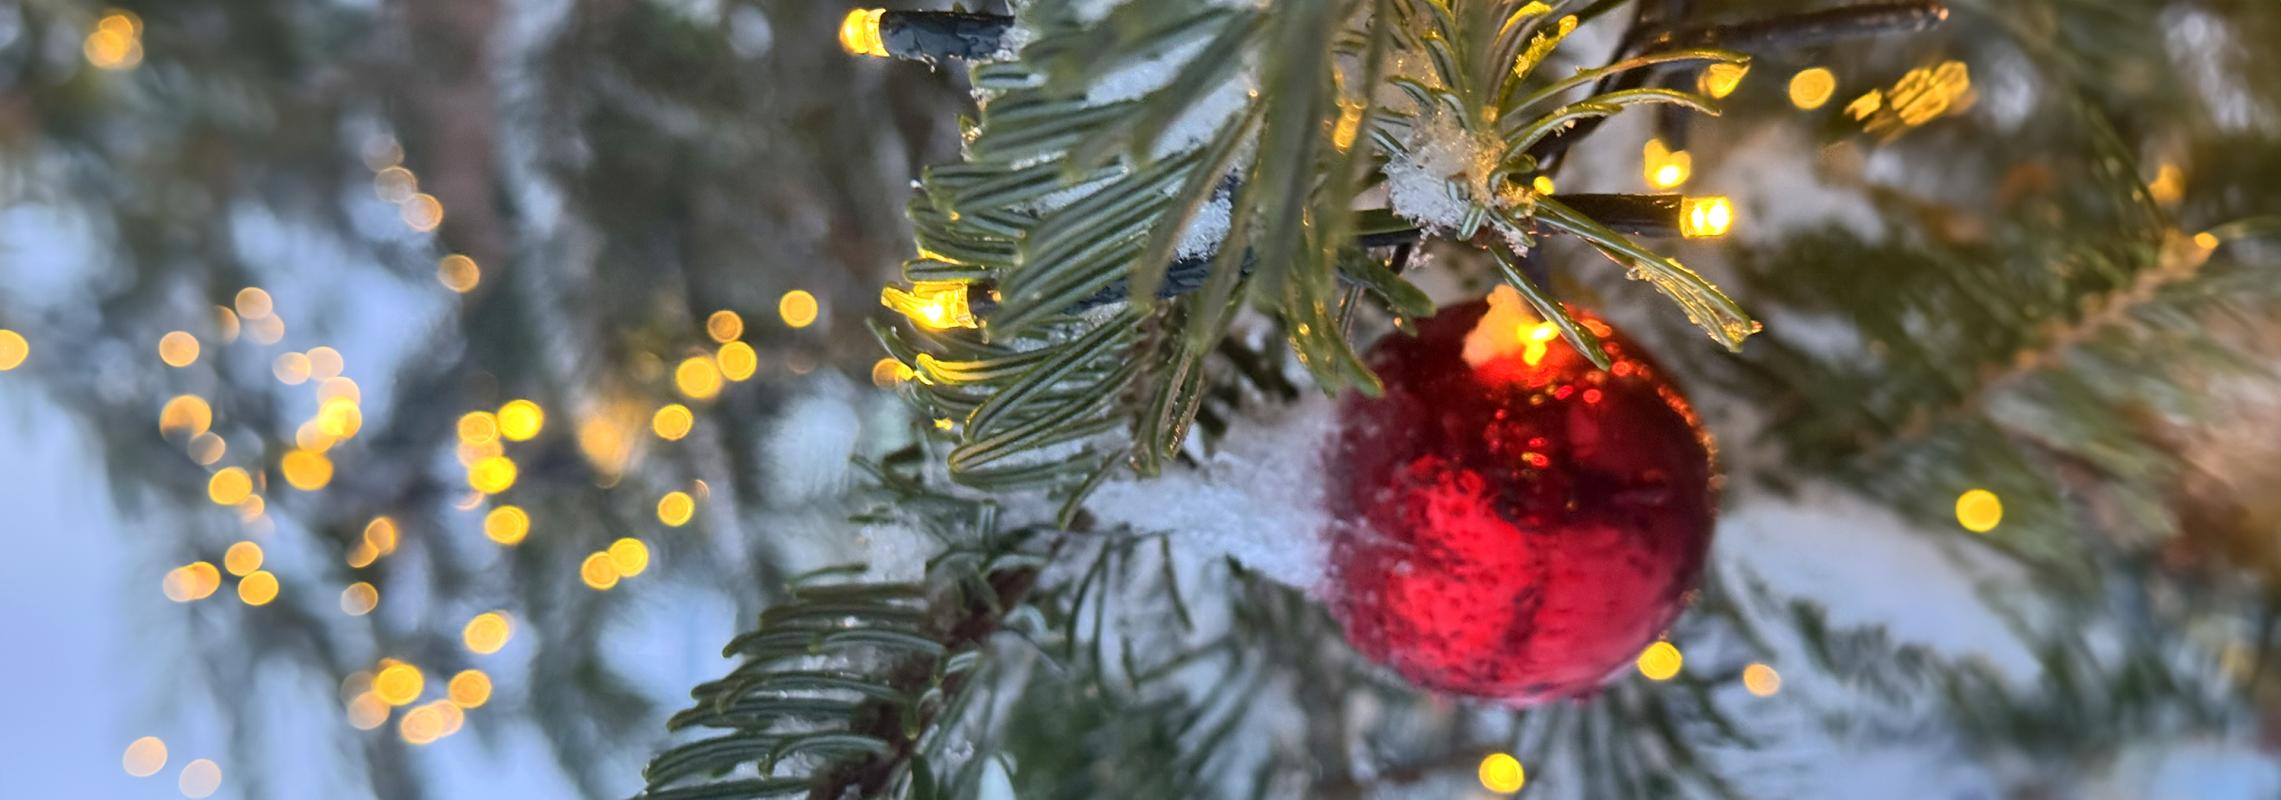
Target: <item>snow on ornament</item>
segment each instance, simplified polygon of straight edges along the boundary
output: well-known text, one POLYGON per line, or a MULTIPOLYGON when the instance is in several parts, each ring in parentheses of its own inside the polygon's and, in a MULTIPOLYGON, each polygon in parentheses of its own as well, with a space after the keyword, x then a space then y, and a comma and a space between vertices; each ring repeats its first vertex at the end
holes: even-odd
POLYGON ((1329 569, 1322 595, 1356 650, 1425 689, 1522 705, 1585 694, 1628 664, 1675 620, 1701 572, 1712 536, 1716 486, 1710 442, 1684 399, 1637 347, 1601 320, 1577 315, 1600 339, 1613 365, 1600 371, 1507 288, 1485 301, 1450 307, 1419 324, 1417 337, 1389 336, 1368 351, 1368 364, 1386 383, 1382 396, 1343 399, 1326 455, 1329 569))

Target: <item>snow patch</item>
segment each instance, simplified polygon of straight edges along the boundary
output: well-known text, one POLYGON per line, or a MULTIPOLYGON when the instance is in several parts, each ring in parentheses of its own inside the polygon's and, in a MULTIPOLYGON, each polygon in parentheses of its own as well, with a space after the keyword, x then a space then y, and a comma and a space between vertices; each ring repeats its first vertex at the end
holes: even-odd
POLYGON ((1494 200, 1487 187, 1488 176, 1494 171, 1501 144, 1492 136, 1477 136, 1452 114, 1437 106, 1409 132, 1403 147, 1384 167, 1392 210, 1430 229, 1444 231, 1460 229, 1476 207, 1490 207, 1494 200))
POLYGON ((1279 583, 1309 590, 1320 584, 1325 574, 1329 547, 1320 535, 1330 521, 1324 504, 1323 451, 1336 419, 1335 400, 1311 393, 1305 399, 1233 427, 1216 452, 1198 469, 1172 468, 1155 480, 1121 479, 1104 484, 1089 500, 1086 507, 1105 522, 1173 532, 1177 544, 1211 555, 1225 555, 1279 583))
POLYGON ((1201 257, 1213 254, 1228 232, 1232 218, 1231 212, 1232 198, 1223 195, 1215 198, 1198 210, 1184 231, 1176 252, 1178 258, 1184 259, 1201 257))
POLYGON ((824 391, 808 394, 791 401, 763 444, 774 502, 789 504, 835 495, 846 485, 850 471, 850 460, 860 436, 860 417, 844 391, 824 391))

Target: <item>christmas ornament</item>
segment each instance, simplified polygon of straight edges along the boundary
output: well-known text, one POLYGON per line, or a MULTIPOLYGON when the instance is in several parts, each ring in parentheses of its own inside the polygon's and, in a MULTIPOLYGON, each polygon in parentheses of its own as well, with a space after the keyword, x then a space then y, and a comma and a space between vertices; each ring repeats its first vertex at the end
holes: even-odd
POLYGON ((1686 402, 1637 348, 1602 321, 1579 314, 1578 321, 1598 336, 1613 365, 1600 371, 1507 288, 1487 300, 1449 308, 1419 324, 1417 337, 1389 336, 1368 351, 1368 364, 1386 383, 1382 397, 1351 396, 1342 402, 1328 463, 1331 563, 1326 595, 1350 642, 1363 654, 1425 688, 1519 705, 1588 693, 1613 671, 1629 663, 1673 621, 1699 576, 1711 538, 1715 496, 1710 444, 1686 402))

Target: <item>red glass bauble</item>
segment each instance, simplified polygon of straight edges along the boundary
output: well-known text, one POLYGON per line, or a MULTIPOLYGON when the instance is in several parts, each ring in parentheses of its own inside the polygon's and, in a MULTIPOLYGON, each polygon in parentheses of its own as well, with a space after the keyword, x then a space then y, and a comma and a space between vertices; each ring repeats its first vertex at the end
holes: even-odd
POLYGON ((1638 348, 1601 320, 1576 314, 1600 338, 1613 366, 1603 372, 1532 315, 1517 295, 1448 308, 1420 323, 1416 337, 1389 335, 1367 353, 1368 364, 1386 383, 1382 397, 1352 395, 1342 401, 1328 459, 1331 563, 1325 595, 1357 650, 1426 689, 1517 704, 1587 694, 1656 639, 1673 622, 1699 577, 1711 539, 1716 491, 1709 441, 1687 403, 1638 348))

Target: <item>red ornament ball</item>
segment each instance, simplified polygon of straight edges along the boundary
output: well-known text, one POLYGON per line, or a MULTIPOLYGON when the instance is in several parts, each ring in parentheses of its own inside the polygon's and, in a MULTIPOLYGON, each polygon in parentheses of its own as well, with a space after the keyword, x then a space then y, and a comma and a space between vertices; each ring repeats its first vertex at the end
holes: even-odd
POLYGON ((1420 324, 1415 338, 1391 334, 1368 351, 1367 363, 1386 383, 1382 397, 1350 396, 1342 402, 1328 457, 1331 563, 1325 595, 1353 647, 1422 688, 1520 705, 1587 694, 1655 640, 1675 620, 1701 573, 1712 534, 1716 492, 1710 442, 1687 403, 1637 347, 1598 318, 1575 316, 1599 337, 1613 365, 1599 370, 1508 291, 1484 301, 1448 308, 1420 324))

